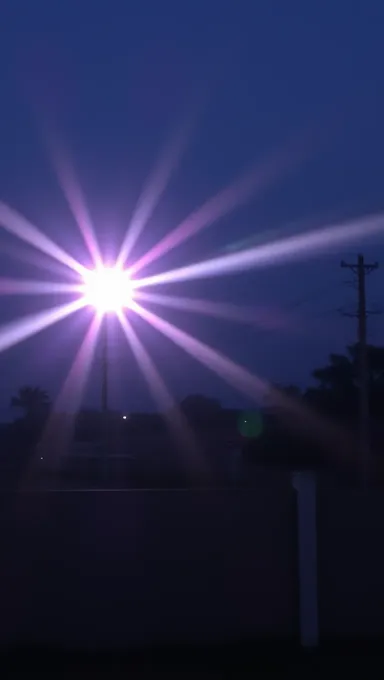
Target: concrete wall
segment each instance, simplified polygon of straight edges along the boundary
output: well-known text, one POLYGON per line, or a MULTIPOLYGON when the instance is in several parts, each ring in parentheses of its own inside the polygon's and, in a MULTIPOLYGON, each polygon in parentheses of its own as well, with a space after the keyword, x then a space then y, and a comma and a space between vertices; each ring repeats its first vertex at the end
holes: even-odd
POLYGON ((321 485, 318 492, 318 540, 320 632, 323 637, 352 636, 372 636, 384 634, 384 493, 372 491, 367 493, 321 485))
POLYGON ((256 634, 289 637, 296 635, 298 629, 295 512, 295 498, 288 474, 261 476, 259 484, 251 490, 174 491, 68 492, 25 494, 2 499, 0 577, 1 641, 23 638, 28 641, 92 644, 101 644, 148 641, 210 639, 256 634))
MULTIPOLYGON (((295 493, 291 486, 290 473, 270 470, 256 474, 250 489, 179 490, 73 491, 0 494, 0 638, 2 642, 17 639, 85 644, 217 638, 249 635, 293 637, 298 633, 297 535, 295 493)), ((384 493, 372 491, 367 493, 318 482, 318 587, 320 638, 384 635, 384 493)))

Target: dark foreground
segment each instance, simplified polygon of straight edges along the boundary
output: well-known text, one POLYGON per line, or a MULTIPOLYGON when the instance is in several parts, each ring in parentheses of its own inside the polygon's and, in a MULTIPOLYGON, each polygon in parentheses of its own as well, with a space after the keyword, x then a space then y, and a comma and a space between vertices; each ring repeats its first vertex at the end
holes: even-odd
POLYGON ((111 650, 98 653, 57 647, 14 647, 3 649, 0 658, 1 667, 10 673, 35 672, 49 672, 52 677, 68 678, 99 677, 108 678, 125 677, 128 672, 130 677, 167 677, 170 672, 172 677, 185 678, 253 677, 272 677, 287 677, 287 673, 292 672, 301 677, 308 677, 308 672, 315 673, 317 678, 340 672, 353 674, 357 671, 365 674, 384 670, 383 640, 346 640, 342 642, 326 641, 317 650, 302 650, 295 642, 258 638, 253 640, 225 642, 213 645, 164 645, 111 650))
POLYGON ((196 643, 272 633, 279 637, 294 637, 297 631, 296 554, 294 540, 294 492, 285 476, 271 488, 207 490, 163 490, 44 492, 4 496, 0 525, 1 552, 0 563, 0 641, 9 643, 61 645, 99 649, 117 646, 182 642, 196 643))
POLYGON ((258 485, 251 489, 52 491, 0 494, 0 646, 5 664, 22 669, 45 668, 55 674, 76 669, 85 673, 96 665, 99 672, 110 674, 122 667, 145 672, 175 669, 179 677, 206 671, 221 676, 225 671, 236 677, 247 669, 260 672, 316 669, 327 673, 336 670, 366 670, 381 660, 381 639, 373 639, 373 633, 380 635, 383 630, 383 557, 377 536, 382 534, 382 494, 361 499, 360 495, 335 492, 328 488, 319 497, 319 578, 320 650, 305 653, 299 646, 299 618, 296 497, 288 474, 261 475, 258 485))

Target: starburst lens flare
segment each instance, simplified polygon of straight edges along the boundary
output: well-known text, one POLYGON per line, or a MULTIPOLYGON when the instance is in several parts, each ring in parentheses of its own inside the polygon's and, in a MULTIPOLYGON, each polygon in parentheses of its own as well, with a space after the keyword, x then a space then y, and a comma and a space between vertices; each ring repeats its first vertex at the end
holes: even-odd
POLYGON ((267 397, 274 406, 279 409, 281 416, 289 419, 292 427, 299 427, 305 432, 311 432, 313 436, 317 437, 318 442, 322 442, 340 455, 340 450, 351 450, 352 443, 350 437, 342 429, 319 416, 294 400, 275 389, 266 382, 243 367, 237 364, 212 347, 204 343, 136 303, 132 301, 132 309, 152 326, 202 364, 217 374, 241 393, 262 403, 267 397))
POLYGON ((93 362, 98 335, 102 319, 96 315, 92 321, 78 351, 71 368, 66 378, 42 436, 38 450, 38 457, 42 454, 44 459, 48 460, 52 463, 59 463, 61 455, 67 453, 72 438, 75 421, 75 415, 81 403, 85 388, 93 362))
POLYGON ((204 462, 200 456, 198 447, 195 437, 181 411, 175 404, 175 402, 152 359, 125 316, 120 311, 117 316, 134 355, 152 394, 157 404, 158 404, 176 438, 182 443, 181 452, 185 453, 188 457, 186 461, 190 469, 192 464, 195 471, 206 472, 206 467, 204 462))
POLYGON ((268 188, 283 170, 292 169, 297 163, 299 157, 296 149, 294 155, 290 148, 274 154, 262 163, 253 167, 217 194, 209 199, 163 238, 133 265, 132 272, 136 274, 141 269, 173 249, 185 241, 216 222, 237 208, 246 203, 268 188))
POLYGON ((36 227, 24 217, 4 203, 0 201, 0 226, 13 235, 27 243, 73 270, 82 275, 86 268, 78 262, 44 234, 36 227))
POLYGON ((132 300, 132 293, 133 285, 128 273, 118 267, 102 267, 87 271, 83 276, 84 283, 83 290, 84 299, 85 303, 95 308, 96 311, 102 314, 113 312, 117 313, 124 308, 130 307, 132 300))
POLYGON ((182 281, 226 275, 247 270, 270 266, 304 257, 315 256, 321 253, 325 253, 345 243, 377 236, 384 234, 384 214, 380 213, 340 224, 331 225, 303 234, 297 234, 252 248, 196 263, 141 279, 137 283, 137 287, 150 286, 182 281))
POLYGON ((37 314, 33 314, 25 317, 1 327, 0 328, 0 352, 1 352, 31 337, 75 312, 81 309, 84 305, 84 301, 80 299, 64 305, 46 310, 37 314))

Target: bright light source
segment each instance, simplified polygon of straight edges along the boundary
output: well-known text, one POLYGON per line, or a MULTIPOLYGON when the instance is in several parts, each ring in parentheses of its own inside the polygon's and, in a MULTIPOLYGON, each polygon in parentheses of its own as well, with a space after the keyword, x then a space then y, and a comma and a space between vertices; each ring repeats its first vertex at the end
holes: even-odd
POLYGON ((126 420, 127 418, 127 416, 125 415, 123 415, 123 419, 126 420))
POLYGON ((85 302, 94 307, 99 313, 118 312, 123 308, 130 306, 132 299, 132 284, 127 272, 117 267, 101 267, 94 270, 90 270, 83 276, 84 282, 84 294, 85 302))

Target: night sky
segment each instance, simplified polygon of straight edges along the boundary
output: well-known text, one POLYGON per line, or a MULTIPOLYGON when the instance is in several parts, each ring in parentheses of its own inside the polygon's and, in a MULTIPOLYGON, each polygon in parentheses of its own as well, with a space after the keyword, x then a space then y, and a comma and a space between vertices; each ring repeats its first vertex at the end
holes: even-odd
MULTIPOLYGON (((274 178, 250 202, 224 217, 149 267, 147 275, 221 254, 235 243, 251 239, 264 243, 274 237, 384 210, 384 43, 382 39, 384 8, 382 0, 363 2, 212 1, 176 2, 31 2, 5 2, 0 28, 0 199, 18 210, 85 265, 89 260, 79 231, 56 178, 51 159, 52 140, 57 140, 71 157, 104 253, 110 258, 116 256, 143 186, 158 160, 180 130, 187 130, 188 144, 168 186, 132 253, 133 261, 195 209, 254 164, 262 164, 288 150, 290 162, 278 165, 274 178)), ((312 368, 356 338, 356 321, 339 315, 338 308, 354 309, 356 290, 344 284, 352 277, 339 267, 340 259, 353 260, 359 251, 382 266, 368 281, 368 307, 383 310, 384 237, 348 244, 328 253, 222 277, 171 284, 150 291, 267 308, 287 321, 282 328, 267 330, 154 306, 150 308, 256 373, 278 383, 308 384, 312 368)), ((87 309, 0 355, 0 411, 7 406, 11 394, 22 384, 39 384, 55 396, 70 366, 92 315, 87 309)), ((232 389, 142 322, 131 320, 175 397, 197 392, 219 397, 224 404, 245 404, 232 389)), ((0 229, 0 276, 71 281, 71 272, 0 229)), ((146 385, 123 338, 112 328, 112 405, 129 410, 152 409, 146 385)), ((64 296, 5 296, 0 298, 0 324, 65 301, 64 296)), ((100 354, 98 349, 86 399, 91 405, 99 402, 100 354)), ((382 343, 384 315, 369 317, 370 341, 382 343)))

